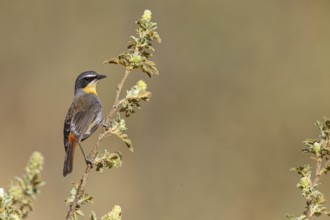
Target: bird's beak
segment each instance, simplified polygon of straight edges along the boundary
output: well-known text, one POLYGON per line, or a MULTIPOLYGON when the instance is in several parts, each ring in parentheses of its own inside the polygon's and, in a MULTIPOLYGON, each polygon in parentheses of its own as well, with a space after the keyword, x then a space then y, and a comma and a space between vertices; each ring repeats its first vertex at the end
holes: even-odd
POLYGON ((99 74, 97 77, 97 80, 99 80, 107 77, 108 76, 104 75, 99 74))

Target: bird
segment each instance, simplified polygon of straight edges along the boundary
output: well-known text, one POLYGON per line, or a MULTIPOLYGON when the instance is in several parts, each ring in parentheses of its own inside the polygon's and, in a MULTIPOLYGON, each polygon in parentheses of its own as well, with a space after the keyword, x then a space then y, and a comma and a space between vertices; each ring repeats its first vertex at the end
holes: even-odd
POLYGON ((95 132, 102 122, 103 119, 102 114, 102 107, 96 91, 96 87, 99 80, 106 78, 106 75, 99 74, 94 71, 87 71, 78 75, 75 82, 74 94, 74 98, 65 118, 64 125, 64 141, 65 155, 63 173, 64 178, 68 174, 72 172, 73 168, 73 163, 75 150, 78 144, 79 145, 87 164, 88 161, 80 144, 80 143, 89 137, 95 132))

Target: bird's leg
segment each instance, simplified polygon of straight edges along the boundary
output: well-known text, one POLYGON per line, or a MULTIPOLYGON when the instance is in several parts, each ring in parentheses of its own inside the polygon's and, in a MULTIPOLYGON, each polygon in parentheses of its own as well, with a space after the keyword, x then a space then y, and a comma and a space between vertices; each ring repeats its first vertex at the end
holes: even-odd
POLYGON ((82 147, 80 143, 79 142, 79 146, 84 157, 86 164, 87 166, 89 164, 93 166, 93 161, 86 157, 86 156, 82 147))

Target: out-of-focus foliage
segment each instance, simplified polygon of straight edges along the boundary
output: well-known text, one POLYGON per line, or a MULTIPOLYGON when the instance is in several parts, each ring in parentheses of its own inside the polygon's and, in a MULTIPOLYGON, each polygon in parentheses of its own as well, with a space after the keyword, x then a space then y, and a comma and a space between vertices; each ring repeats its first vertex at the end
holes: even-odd
MULTIPOLYGON (((122 215, 122 211, 120 206, 116 205, 115 205, 112 210, 113 211, 111 211, 105 215, 101 217, 101 220, 121 220, 122 215)), ((96 215, 94 211, 93 210, 90 216, 90 220, 97 220, 97 219, 96 215)))
POLYGON ((288 219, 293 220, 297 220, 312 219, 312 217, 317 217, 323 215, 330 215, 330 212, 325 205, 326 201, 324 194, 319 191, 320 179, 324 175, 329 171, 330 167, 330 161, 329 163, 330 155, 330 123, 329 119, 325 119, 324 123, 317 121, 316 124, 320 131, 319 137, 315 139, 309 139, 304 141, 305 146, 302 151, 312 155, 311 159, 316 161, 315 169, 310 165, 308 164, 291 169, 292 171, 296 171, 301 177, 301 178, 297 186, 301 191, 301 195, 305 198, 306 202, 306 207, 305 211, 301 214, 297 216, 291 215, 287 215, 288 219))
POLYGON ((34 152, 31 157, 25 169, 26 173, 23 177, 16 177, 10 184, 6 193, 3 188, 0 188, 0 220, 11 220, 22 219, 26 217, 33 209, 33 201, 36 197, 36 194, 40 193, 40 188, 45 184, 41 178, 41 172, 43 168, 44 160, 43 156, 38 152, 34 152))

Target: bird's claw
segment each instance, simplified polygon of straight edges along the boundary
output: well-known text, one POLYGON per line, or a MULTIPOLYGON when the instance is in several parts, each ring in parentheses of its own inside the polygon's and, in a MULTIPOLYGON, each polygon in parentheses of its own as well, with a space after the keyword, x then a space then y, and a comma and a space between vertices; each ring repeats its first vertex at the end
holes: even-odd
POLYGON ((91 158, 87 157, 86 159, 85 157, 85 161, 87 166, 90 165, 91 167, 92 168, 93 168, 94 162, 95 161, 91 158))
POLYGON ((102 126, 105 128, 109 128, 110 126, 110 124, 105 118, 102 122, 102 126))

